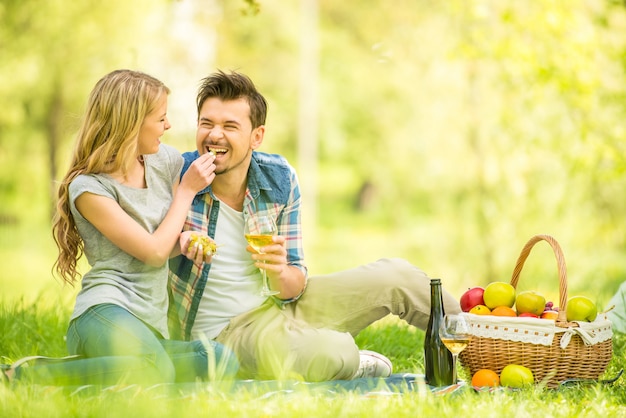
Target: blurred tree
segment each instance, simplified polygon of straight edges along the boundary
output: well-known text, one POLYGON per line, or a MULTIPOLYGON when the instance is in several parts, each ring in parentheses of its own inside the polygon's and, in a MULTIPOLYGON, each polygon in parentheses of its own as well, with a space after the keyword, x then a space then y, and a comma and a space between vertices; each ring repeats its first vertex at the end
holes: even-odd
POLYGON ((4 63, 0 70, 0 106, 7 110, 0 115, 0 165, 2 172, 2 194, 7 204, 2 210, 21 211, 25 202, 51 201, 45 194, 54 194, 55 186, 50 180, 56 178, 58 171, 59 153, 67 144, 68 133, 74 131, 77 121, 68 126, 68 115, 76 115, 95 81, 94 74, 100 76, 118 66, 137 65, 135 58, 149 23, 145 19, 146 11, 158 7, 153 1, 141 0, 130 3, 122 0, 69 2, 62 0, 39 1, 35 0, 7 0, 0 3, 0 61, 4 63), (17 196, 15 190, 29 190, 24 201, 17 196), (39 190, 37 184, 51 185, 49 189, 39 190), (38 168, 30 167, 34 172, 29 173, 23 168, 30 165, 38 168), (34 175, 41 181, 33 182, 28 174, 34 175))
POLYGON ((497 267, 494 261, 501 237, 509 235, 529 237, 537 231, 551 231, 567 242, 589 251, 600 235, 622 248, 626 245, 624 228, 615 228, 615 215, 623 209, 623 199, 615 199, 616 185, 621 184, 621 194, 626 190, 623 172, 624 163, 622 139, 617 140, 613 120, 625 107, 611 98, 624 95, 624 76, 620 62, 626 47, 624 35, 624 11, 601 2, 570 2, 566 4, 549 1, 537 1, 531 7, 513 2, 458 2, 450 14, 455 18, 459 42, 453 55, 466 67, 465 125, 466 141, 458 147, 464 151, 465 181, 458 182, 459 199, 467 204, 464 210, 474 212, 469 217, 471 235, 481 241, 480 249, 488 277, 496 276, 497 267), (611 193, 612 208, 597 198, 611 193), (602 215, 603 210, 614 212, 609 218, 602 215), (579 228, 583 218, 587 228, 579 228), (615 180, 607 185, 607 176, 615 180))
MULTIPOLYGON (((56 189, 54 181, 60 174, 59 164, 67 162, 68 148, 88 93, 99 77, 116 68, 131 68, 147 71, 178 87, 177 82, 190 83, 183 75, 191 73, 189 66, 203 68, 213 57, 210 52, 214 45, 205 28, 211 28, 213 10, 220 0, 200 3, 196 0, 184 0, 177 2, 170 0, 138 0, 130 2, 124 0, 68 2, 64 0, 4 0, 0 5, 0 63, 0 105, 5 109, 0 116, 0 193, 3 203, 0 213, 0 219, 16 221, 26 215, 23 208, 33 209, 46 220, 54 208, 49 205, 28 205, 32 202, 53 202, 56 189), (32 183, 32 177, 40 180, 32 183)), ((233 4, 239 15, 253 16, 259 12, 260 4, 254 0, 241 0, 233 4)))
MULTIPOLYGON (((524 240, 537 233, 552 233, 567 248, 577 248, 569 262, 582 278, 599 284, 624 278, 626 235, 621 219, 626 203, 624 136, 626 13, 621 2, 602 0, 507 2, 499 0, 396 0, 390 8, 378 0, 363 0, 358 3, 318 0, 319 82, 315 91, 317 114, 309 122, 319 141, 317 205, 321 208, 316 227, 342 235, 351 227, 371 239, 355 239, 355 252, 364 256, 401 255, 463 283, 505 279, 524 240), (584 253, 601 253, 604 260, 589 262, 584 253), (368 198, 355 205, 361 189, 368 198), (605 275, 604 280, 591 280, 595 274, 605 275)), ((265 151, 279 152, 298 165, 301 28, 301 2, 202 0, 122 1, 5 0, 0 3, 0 181, 1 212, 7 221, 29 216, 25 211, 45 209, 42 218, 49 218, 49 178, 57 178, 84 100, 94 81, 112 69, 122 66, 149 70, 173 87, 172 107, 180 105, 193 131, 193 94, 197 81, 215 68, 241 70, 251 76, 271 103, 265 151), (180 99, 179 90, 187 88, 190 99, 180 99)), ((345 240, 328 237, 318 241, 326 257, 323 263, 355 263, 344 255, 345 240)), ((193 148, 193 134, 170 131, 175 140, 193 148)))
MULTIPOLYGON (((626 235, 623 227, 616 225, 625 203, 623 125, 619 123, 626 83, 623 72, 625 8, 604 0, 558 2, 543 0, 531 3, 504 2, 497 0, 452 0, 438 3, 409 0, 397 0, 390 9, 373 0, 353 4, 319 0, 320 62, 319 115, 319 141, 319 198, 321 226, 349 228, 351 224, 380 226, 402 243, 404 253, 417 258, 454 260, 454 266, 441 260, 442 274, 456 275, 459 281, 505 279, 522 244, 535 233, 551 233, 577 252, 596 251, 610 253, 625 246, 626 235), (364 213, 346 218, 336 214, 350 211, 354 200, 365 183, 377 190, 376 198, 364 213), (406 243, 403 237, 425 237, 406 243)), ((233 25, 226 18, 220 28, 218 63, 237 63, 236 67, 258 69, 254 76, 280 109, 272 111, 273 143, 295 144, 295 95, 297 59, 297 5, 260 2, 261 8, 255 19, 233 25)), ((594 266, 579 263, 575 252, 572 264, 582 277, 594 274, 594 266)), ((341 253, 342 242, 332 249, 324 239, 326 251, 341 253)), ((380 246, 380 242, 373 238, 371 246, 380 246)))

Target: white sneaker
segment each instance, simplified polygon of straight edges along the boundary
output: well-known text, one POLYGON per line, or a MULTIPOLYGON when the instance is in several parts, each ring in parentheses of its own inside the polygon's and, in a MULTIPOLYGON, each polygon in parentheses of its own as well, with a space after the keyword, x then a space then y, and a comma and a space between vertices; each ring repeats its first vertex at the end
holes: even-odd
POLYGON ((353 379, 359 378, 378 377, 387 377, 391 375, 392 371, 392 364, 389 359, 381 354, 367 350, 359 350, 360 358, 360 365, 357 371, 353 377, 353 379))

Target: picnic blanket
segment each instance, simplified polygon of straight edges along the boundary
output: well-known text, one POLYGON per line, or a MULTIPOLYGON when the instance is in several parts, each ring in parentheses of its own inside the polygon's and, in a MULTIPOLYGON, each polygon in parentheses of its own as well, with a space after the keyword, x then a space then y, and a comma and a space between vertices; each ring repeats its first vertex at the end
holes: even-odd
MULTIPOLYGON (((468 382, 461 380, 455 385, 436 387, 426 384, 423 374, 398 373, 386 378, 366 378, 318 382, 308 382, 293 380, 239 380, 166 384, 159 384, 148 387, 137 385, 98 386, 94 385, 72 386, 42 386, 37 389, 47 393, 60 391, 69 396, 98 396, 108 392, 122 396, 135 396, 139 394, 160 398, 184 398, 200 396, 222 396, 232 394, 245 393, 260 400, 278 396, 288 396, 292 394, 322 394, 326 396, 339 396, 350 394, 366 397, 401 396, 407 393, 419 393, 423 395, 446 396, 458 394, 468 390, 476 392, 515 392, 521 389, 504 387, 488 387, 480 388, 471 386, 468 382)), ((582 385, 593 384, 609 385, 619 380, 623 373, 623 368, 615 376, 604 380, 582 379, 570 379, 560 383, 558 390, 580 387, 582 385)))
POLYGON ((351 393, 370 397, 399 395, 409 392, 429 392, 435 395, 442 395, 451 394, 466 386, 465 382, 460 382, 454 385, 442 387, 433 387, 426 384, 423 375, 419 374, 398 373, 386 378, 362 378, 350 380, 340 380, 320 382, 308 382, 292 380, 241 380, 187 383, 162 384, 146 387, 135 385, 118 385, 105 387, 92 385, 60 387, 46 387, 45 391, 62 391, 70 395, 96 395, 105 392, 133 394, 139 391, 143 394, 151 394, 157 397, 182 397, 216 393, 222 394, 247 392, 259 398, 268 398, 273 396, 303 393, 310 393, 331 395, 339 395, 351 393))

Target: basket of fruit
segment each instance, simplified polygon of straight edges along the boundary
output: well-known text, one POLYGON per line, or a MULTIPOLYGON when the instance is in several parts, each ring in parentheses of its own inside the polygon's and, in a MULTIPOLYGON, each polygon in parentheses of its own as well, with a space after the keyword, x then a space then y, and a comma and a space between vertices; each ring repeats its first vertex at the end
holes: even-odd
POLYGON ((536 235, 529 240, 520 253, 510 282, 492 282, 484 288, 476 287, 468 290, 461 296, 461 307, 470 325, 471 339, 469 345, 459 355, 463 367, 473 376, 480 370, 487 369, 499 374, 509 365, 515 365, 532 376, 533 383, 542 383, 549 387, 558 386, 559 382, 569 379, 598 379, 605 371, 612 356, 612 332, 611 323, 603 312, 599 314, 593 301, 583 296, 574 296, 568 300, 566 266, 560 246, 554 238, 548 235, 536 235), (539 293, 532 291, 517 292, 517 287, 521 271, 533 245, 544 240, 552 247, 557 263, 559 282, 559 306, 554 306, 539 293))

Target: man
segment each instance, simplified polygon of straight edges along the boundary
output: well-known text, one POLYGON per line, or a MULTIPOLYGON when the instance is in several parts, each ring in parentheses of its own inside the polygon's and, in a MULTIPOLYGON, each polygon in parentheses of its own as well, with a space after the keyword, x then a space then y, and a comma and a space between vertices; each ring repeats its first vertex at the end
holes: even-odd
MULTIPOLYGON (((370 351, 359 351, 353 339, 359 332, 375 321, 391 313, 422 329, 426 328, 430 310, 430 280, 421 270, 401 259, 385 259, 346 271, 307 278, 302 245, 300 210, 301 198, 296 173, 284 158, 256 151, 264 140, 267 103, 248 77, 236 72, 228 74, 220 71, 202 80, 197 99, 198 121, 196 141, 197 151, 183 154, 187 166, 201 155, 211 151, 215 156, 216 176, 211 185, 197 195, 184 227, 212 237, 220 248, 209 263, 200 263, 193 253, 178 257, 170 262, 170 317, 174 335, 184 339, 199 338, 214 339, 232 348, 239 359, 243 376, 262 379, 293 378, 315 381, 389 376, 393 367, 386 357, 370 351), (252 222, 255 214, 270 214, 278 225, 278 235, 257 254, 244 239, 244 224, 252 222), (280 292, 271 298, 260 296, 261 276, 259 269, 265 269, 272 289, 280 292)), ((460 312, 458 301, 446 292, 444 299, 446 313, 460 312)))
POLYGON ((626 281, 620 286, 607 305, 607 317, 612 323, 613 330, 622 333, 626 333, 626 281))

